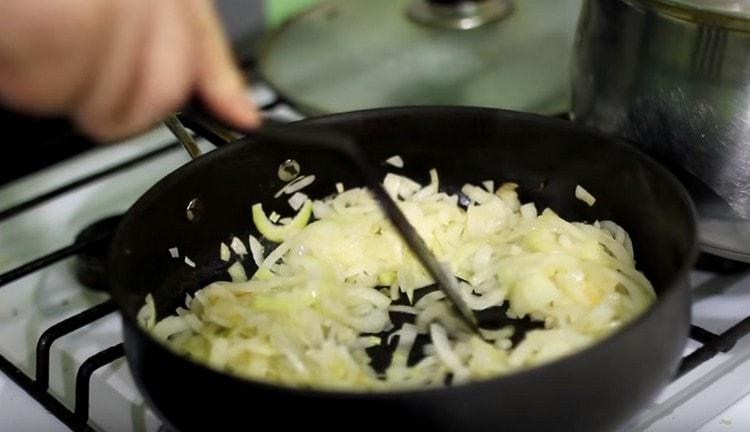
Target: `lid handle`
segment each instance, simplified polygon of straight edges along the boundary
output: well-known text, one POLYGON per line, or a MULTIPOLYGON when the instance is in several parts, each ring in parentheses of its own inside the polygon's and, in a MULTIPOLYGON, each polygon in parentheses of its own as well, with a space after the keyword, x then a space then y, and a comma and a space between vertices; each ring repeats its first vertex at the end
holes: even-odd
POLYGON ((512 10, 512 0, 414 0, 407 9, 408 16, 417 23, 434 27, 457 30, 469 30, 493 23, 507 16, 512 10))

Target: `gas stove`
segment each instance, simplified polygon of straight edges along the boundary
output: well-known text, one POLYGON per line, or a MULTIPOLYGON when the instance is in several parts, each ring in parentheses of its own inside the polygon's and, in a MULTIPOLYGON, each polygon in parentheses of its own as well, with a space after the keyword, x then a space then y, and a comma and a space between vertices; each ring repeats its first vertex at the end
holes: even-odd
MULTIPOLYGON (((123 356, 120 319, 107 293, 85 288, 76 277, 76 253, 90 249, 101 237, 76 237, 84 228, 108 216, 121 214, 144 192, 165 175, 190 160, 165 128, 158 128, 117 145, 99 147, 0 187, 0 371, 0 430, 17 431, 93 430, 110 431, 157 431, 165 428, 149 409, 134 384, 123 356)), ((647 431, 707 431, 750 430, 750 337, 741 337, 750 331, 750 269, 740 264, 721 269, 714 265, 711 270, 695 270, 692 274, 693 298, 693 326, 681 372, 644 413, 634 419, 626 430, 647 431)), ((251 90, 267 116, 288 122, 303 117, 261 83, 251 90)), ((199 142, 206 151, 212 146, 199 142)))

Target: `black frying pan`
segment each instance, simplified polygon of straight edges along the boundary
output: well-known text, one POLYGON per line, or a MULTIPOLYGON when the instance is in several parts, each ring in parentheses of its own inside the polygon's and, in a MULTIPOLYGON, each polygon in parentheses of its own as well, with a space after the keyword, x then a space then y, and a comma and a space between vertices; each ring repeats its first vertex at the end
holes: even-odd
MULTIPOLYGON (((171 352, 139 327, 135 318, 147 292, 154 295, 159 319, 173 312, 186 295, 217 279, 226 279, 226 264, 218 258, 218 243, 253 232, 250 204, 262 200, 266 209, 286 210, 286 201, 271 198, 282 185, 276 174, 279 163, 291 157, 299 161, 304 171, 318 178, 305 192, 318 198, 333 192, 336 181, 349 187, 361 184, 357 171, 340 156, 310 148, 290 146, 258 137, 239 140, 193 161, 160 181, 128 211, 115 237, 110 263, 112 292, 123 314, 126 355, 137 384, 156 412, 174 428, 182 431, 199 430, 306 427, 315 430, 373 429, 470 430, 612 430, 624 425, 657 394, 675 372, 689 329, 688 275, 696 250, 694 209, 684 189, 668 172, 640 152, 615 139, 558 119, 490 109, 446 107, 424 107, 372 110, 306 120, 301 124, 345 133, 355 138, 374 162, 399 153, 407 163, 402 173, 426 183, 428 169, 437 167, 443 185, 458 187, 467 181, 477 183, 487 179, 518 182, 522 201, 534 201, 541 209, 547 205, 569 220, 612 219, 624 227, 634 240, 637 264, 653 283, 659 299, 651 309, 616 334, 583 351, 549 364, 491 380, 446 388, 368 394, 287 388, 242 379, 205 367, 171 352), (572 194, 579 183, 597 197, 596 205, 589 207, 572 194), (200 265, 194 269, 169 256, 168 249, 174 247, 200 265), (201 204, 192 222, 186 216, 186 206, 196 198, 201 204)), ((244 263, 251 273, 251 259, 244 263)))

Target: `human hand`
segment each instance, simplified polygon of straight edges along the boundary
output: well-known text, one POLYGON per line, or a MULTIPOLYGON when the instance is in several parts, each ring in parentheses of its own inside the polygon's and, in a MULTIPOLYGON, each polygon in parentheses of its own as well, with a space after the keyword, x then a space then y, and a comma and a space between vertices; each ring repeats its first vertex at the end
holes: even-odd
POLYGON ((232 125, 243 128, 255 127, 261 122, 258 112, 247 94, 242 76, 233 62, 230 50, 211 0, 1 0, 0 9, 0 102, 18 110, 43 115, 67 115, 86 134, 98 140, 110 141, 142 131, 181 106, 191 97, 198 96, 213 114, 232 125))

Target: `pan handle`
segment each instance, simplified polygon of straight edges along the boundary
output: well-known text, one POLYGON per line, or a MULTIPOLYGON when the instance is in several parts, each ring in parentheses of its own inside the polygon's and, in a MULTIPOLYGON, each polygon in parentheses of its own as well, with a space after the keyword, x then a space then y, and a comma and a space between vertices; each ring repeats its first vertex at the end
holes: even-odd
POLYGON ((174 116, 169 117, 164 123, 172 130, 172 128, 169 124, 170 119, 175 118, 185 126, 192 130, 215 146, 220 147, 224 145, 240 139, 242 135, 218 121, 197 103, 190 103, 174 116))

